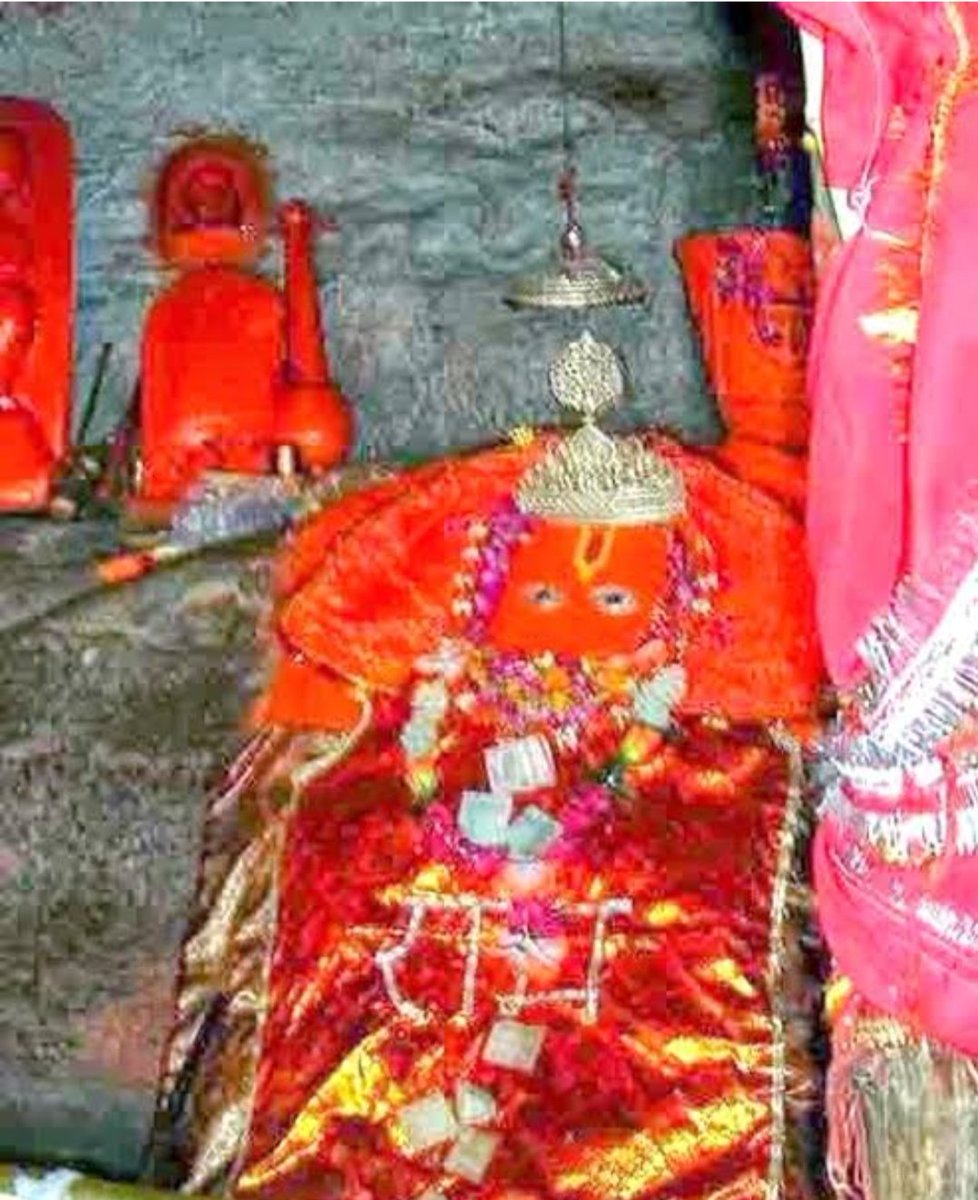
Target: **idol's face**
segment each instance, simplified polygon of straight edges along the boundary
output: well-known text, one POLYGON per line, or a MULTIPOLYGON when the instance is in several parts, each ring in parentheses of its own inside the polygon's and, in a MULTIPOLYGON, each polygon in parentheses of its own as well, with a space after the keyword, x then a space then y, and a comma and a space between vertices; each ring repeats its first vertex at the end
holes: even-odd
POLYGON ((219 166, 201 167, 187 182, 185 193, 186 205, 201 226, 212 227, 224 225, 236 227, 240 220, 240 199, 236 191, 234 178, 231 172, 219 166))
POLYGON ((499 648, 533 653, 550 652, 576 657, 605 658, 630 654, 639 649, 648 633, 652 615, 664 599, 668 583, 668 534, 662 526, 619 527, 540 523, 514 553, 505 590, 488 628, 488 641, 499 648))

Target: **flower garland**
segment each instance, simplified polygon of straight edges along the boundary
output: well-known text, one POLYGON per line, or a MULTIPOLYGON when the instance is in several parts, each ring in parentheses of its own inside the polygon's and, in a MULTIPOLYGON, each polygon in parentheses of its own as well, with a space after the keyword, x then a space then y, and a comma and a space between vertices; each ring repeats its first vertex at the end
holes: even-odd
POLYGON ((628 719, 628 691, 623 687, 617 695, 596 677, 596 672, 586 660, 546 653, 533 657, 509 651, 490 651, 474 657, 466 690, 458 696, 459 709, 475 714, 484 713, 509 733, 517 735, 543 730, 560 748, 576 749, 580 731, 607 711, 613 720, 628 719))
POLYGON ((456 578, 456 597, 452 606, 454 615, 465 618, 465 635, 476 644, 483 641, 507 583, 512 556, 517 546, 529 540, 535 521, 521 512, 514 502, 510 500, 499 505, 487 521, 472 521, 468 528, 468 544, 462 554, 462 560, 469 568, 456 578))
POLYGON ((499 650, 487 644, 490 624, 507 586, 513 556, 532 536, 536 523, 509 498, 484 519, 469 521, 462 570, 456 577, 452 613, 463 622, 462 638, 445 644, 418 664, 420 678, 412 694, 410 715, 399 738, 407 760, 409 784, 418 797, 429 803, 438 791, 438 761, 447 748, 440 729, 452 709, 506 737, 543 733, 559 752, 576 753, 584 732, 601 725, 615 730, 624 760, 640 761, 657 735, 670 727, 672 711, 686 690, 681 660, 693 630, 713 612, 713 595, 721 585, 713 546, 691 523, 681 522, 668 530, 667 583, 662 601, 655 607, 633 663, 613 669, 608 663, 548 652, 533 654, 499 650), (658 649, 653 666, 641 666, 642 651, 653 645, 658 649))

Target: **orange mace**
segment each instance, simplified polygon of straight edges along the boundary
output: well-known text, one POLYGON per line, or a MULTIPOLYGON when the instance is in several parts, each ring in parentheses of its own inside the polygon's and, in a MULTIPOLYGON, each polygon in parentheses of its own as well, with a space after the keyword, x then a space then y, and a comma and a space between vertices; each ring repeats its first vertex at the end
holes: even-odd
POLYGON ((325 227, 307 203, 293 198, 281 208, 281 222, 284 242, 286 337, 276 415, 276 427, 280 469, 291 470, 297 465, 310 471, 326 470, 343 460, 353 437, 353 423, 345 397, 331 380, 322 327, 314 263, 314 238, 317 227, 325 227))

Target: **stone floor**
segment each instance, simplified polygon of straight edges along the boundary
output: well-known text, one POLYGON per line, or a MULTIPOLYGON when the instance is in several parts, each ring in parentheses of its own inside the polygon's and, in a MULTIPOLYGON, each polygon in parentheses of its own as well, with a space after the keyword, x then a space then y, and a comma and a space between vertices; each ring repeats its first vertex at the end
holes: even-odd
POLYGON ((265 571, 261 561, 219 558, 190 563, 116 592, 91 596, 49 618, 24 619, 80 589, 93 556, 116 546, 112 524, 74 525, 8 520, 0 524, 0 947, 0 1157, 70 1162, 119 1177, 137 1172, 152 1117, 155 1075, 169 1014, 176 955, 194 880, 203 797, 239 744, 241 717, 261 669, 255 634, 263 604, 265 571))

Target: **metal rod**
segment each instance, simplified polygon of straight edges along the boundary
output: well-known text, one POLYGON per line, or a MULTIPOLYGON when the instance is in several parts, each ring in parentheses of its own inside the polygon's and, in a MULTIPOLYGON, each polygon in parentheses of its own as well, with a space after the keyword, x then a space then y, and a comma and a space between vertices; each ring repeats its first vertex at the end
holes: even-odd
POLYGON ((88 393, 75 440, 78 446, 84 446, 97 406, 109 360, 113 350, 113 344, 109 342, 104 342, 101 347, 98 358, 94 377, 88 393))
POLYGON ((565 171, 573 171, 573 145, 568 94, 565 5, 564 0, 557 4, 559 73, 562 113, 562 146, 565 171))

